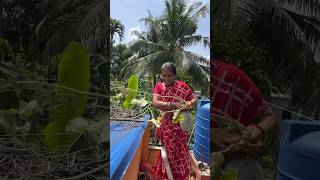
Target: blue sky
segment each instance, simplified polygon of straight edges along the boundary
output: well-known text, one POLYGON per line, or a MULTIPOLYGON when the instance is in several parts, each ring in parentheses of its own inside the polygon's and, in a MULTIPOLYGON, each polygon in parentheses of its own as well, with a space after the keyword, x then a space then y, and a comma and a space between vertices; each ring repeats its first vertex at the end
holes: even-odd
MULTIPOLYGON (((151 14, 155 17, 159 17, 164 9, 165 4, 165 0, 110 0, 110 15, 112 18, 120 20, 125 27, 125 32, 124 43, 130 42, 133 38, 131 35, 131 30, 135 29, 136 30, 145 31, 146 29, 144 23, 140 21, 140 19, 147 16, 148 14, 147 10, 150 10, 151 14)), ((210 18, 209 14, 204 18, 200 19, 199 23, 199 27, 196 33, 210 38, 210 18)), ((205 49, 203 45, 195 45, 186 49, 200 55, 209 58, 210 54, 210 50, 207 46, 205 49)), ((197 2, 201 2, 208 3, 210 0, 187 0, 188 3, 197 2)))

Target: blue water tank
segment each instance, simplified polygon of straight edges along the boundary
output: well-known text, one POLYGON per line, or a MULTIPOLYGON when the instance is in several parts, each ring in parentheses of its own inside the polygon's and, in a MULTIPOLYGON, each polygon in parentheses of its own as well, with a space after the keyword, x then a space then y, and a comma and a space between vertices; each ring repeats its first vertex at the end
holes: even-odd
POLYGON ((201 99, 198 103, 197 108, 194 137, 194 154, 196 159, 200 161, 202 161, 208 163, 210 162, 210 100, 205 99, 201 99))
POLYGON ((318 122, 289 120, 284 120, 281 125, 281 143, 279 153, 279 160, 278 165, 277 180, 320 180, 320 123, 318 122))

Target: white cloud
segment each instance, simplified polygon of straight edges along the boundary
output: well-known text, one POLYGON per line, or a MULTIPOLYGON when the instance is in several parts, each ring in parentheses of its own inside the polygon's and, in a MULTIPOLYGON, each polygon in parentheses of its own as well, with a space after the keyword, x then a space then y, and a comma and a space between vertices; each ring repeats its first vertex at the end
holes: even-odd
POLYGON ((137 27, 132 27, 128 30, 130 31, 127 31, 126 37, 126 41, 129 42, 133 41, 133 40, 137 39, 137 36, 131 33, 134 31, 137 31, 141 32, 142 31, 140 26, 135 26, 137 27))

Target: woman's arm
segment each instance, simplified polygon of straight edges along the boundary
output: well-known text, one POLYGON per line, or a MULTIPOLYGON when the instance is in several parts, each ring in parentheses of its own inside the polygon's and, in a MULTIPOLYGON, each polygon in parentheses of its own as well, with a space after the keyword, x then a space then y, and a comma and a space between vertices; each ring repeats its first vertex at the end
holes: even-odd
POLYGON ((160 100, 160 95, 158 94, 154 94, 153 97, 153 105, 154 107, 164 111, 165 110, 169 109, 168 108, 168 104, 167 103, 160 100))
POLYGON ((161 101, 160 95, 158 94, 154 94, 153 97, 153 105, 154 107, 159 109, 163 111, 167 111, 174 110, 178 108, 179 108, 179 103, 177 102, 167 102, 161 101))
POLYGON ((186 106, 185 110, 191 110, 193 108, 197 101, 197 97, 195 95, 191 100, 186 102, 186 106))
POLYGON ((268 115, 268 116, 263 117, 259 123, 258 124, 250 125, 246 128, 251 132, 251 136, 250 138, 252 142, 257 142, 261 139, 264 139, 274 135, 277 132, 278 128, 278 124, 276 120, 272 115, 268 115))

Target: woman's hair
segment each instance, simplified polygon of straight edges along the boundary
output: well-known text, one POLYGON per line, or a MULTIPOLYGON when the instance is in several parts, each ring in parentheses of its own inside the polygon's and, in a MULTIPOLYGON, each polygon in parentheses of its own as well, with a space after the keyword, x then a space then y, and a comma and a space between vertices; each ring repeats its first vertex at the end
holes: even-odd
POLYGON ((163 64, 161 68, 161 72, 165 69, 167 69, 171 71, 175 76, 176 74, 176 65, 175 64, 170 62, 167 62, 163 64))

